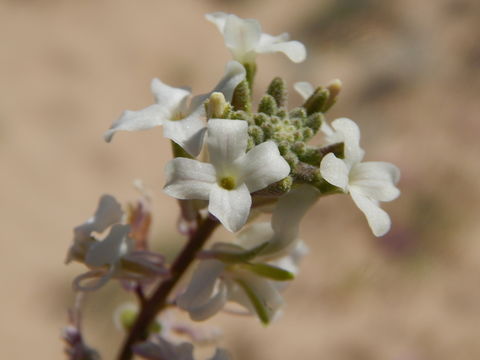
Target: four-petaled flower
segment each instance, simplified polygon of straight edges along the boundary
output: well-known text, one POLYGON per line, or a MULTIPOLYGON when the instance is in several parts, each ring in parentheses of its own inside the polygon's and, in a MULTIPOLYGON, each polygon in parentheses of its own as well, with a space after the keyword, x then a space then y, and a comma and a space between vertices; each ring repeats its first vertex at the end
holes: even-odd
POLYGON ((307 249, 303 242, 298 239, 299 224, 304 214, 318 200, 319 192, 312 187, 305 185, 291 191, 280 199, 273 214, 271 223, 256 223, 241 231, 238 235, 234 243, 217 243, 209 250, 203 251, 201 261, 185 291, 177 299, 178 306, 187 311, 192 319, 198 321, 205 320, 220 311, 228 301, 237 303, 252 314, 256 314, 263 323, 268 323, 277 316, 283 301, 280 292, 285 286, 298 272, 298 265, 301 258, 306 253, 307 249))
POLYGON ((399 189, 395 186, 399 179, 400 175, 399 169, 391 163, 383 162, 361 162, 365 152, 359 147, 360 133, 357 125, 350 119, 342 118, 332 122, 333 129, 325 127, 329 142, 344 141, 344 159, 339 159, 332 153, 327 154, 321 161, 320 170, 322 177, 329 183, 342 189, 345 193, 349 193, 357 206, 365 215, 374 235, 381 236, 389 231, 391 224, 390 218, 386 212, 379 207, 379 202, 391 201, 398 197, 400 193, 399 189))
POLYGON ((229 231, 236 232, 246 223, 249 214, 251 205, 251 193, 261 189, 288 176, 290 172, 290 166, 280 154, 277 146, 273 141, 268 141, 256 146, 246 154, 248 138, 248 125, 246 121, 238 120, 209 119, 207 129, 207 144, 210 163, 204 163, 196 160, 184 158, 175 158, 166 164, 166 174, 167 180, 164 190, 168 195, 180 199, 190 199, 209 200, 208 211, 218 219, 229 231))
POLYGON ((304 45, 297 41, 289 41, 289 36, 286 32, 277 36, 273 36, 262 32, 261 26, 257 20, 253 19, 242 19, 235 15, 221 12, 216 12, 206 15, 206 19, 215 24, 224 37, 225 43, 227 47, 231 52, 234 59, 244 64, 253 64, 255 61, 256 54, 265 53, 283 52, 289 59, 296 63, 304 61, 306 57, 306 50, 304 45))
MULTIPOLYGON (((180 344, 174 344, 159 336, 155 336, 153 340, 144 342, 136 345, 133 347, 133 351, 138 355, 148 360, 194 360, 193 352, 194 348, 192 344, 187 342, 184 342, 180 344)), ((230 356, 226 350, 221 348, 217 348, 213 356, 207 360, 229 360, 230 356)))
POLYGON ((179 145, 192 156, 197 156, 201 150, 205 128, 204 118, 205 114, 203 103, 212 93, 217 92, 223 93, 227 101, 231 100, 235 88, 245 77, 245 69, 241 64, 235 61, 231 61, 226 65, 225 75, 211 92, 194 97, 188 106, 188 100, 191 92, 183 88, 175 88, 165 84, 158 79, 152 79, 151 90, 155 97, 157 103, 137 111, 126 111, 113 123, 111 127, 104 135, 106 141, 110 142, 116 132, 122 130, 128 131, 145 130, 158 126, 163 125, 165 137, 170 139, 179 145))
POLYGON ((130 225, 121 223, 123 216, 123 212, 120 205, 112 195, 103 195, 100 200, 94 216, 81 225, 74 229, 74 244, 70 247, 67 257, 67 263, 73 260, 83 263, 92 270, 77 277, 74 281, 74 287, 78 290, 89 291, 98 289, 110 279, 115 278, 123 280, 136 280, 141 281, 159 276, 163 276, 168 273, 163 264, 164 260, 163 256, 146 251, 135 251, 133 240, 129 237, 130 225), (93 233, 101 233, 110 228, 109 232, 103 240, 97 240, 93 233), (84 284, 84 280, 96 279, 92 282, 84 284))

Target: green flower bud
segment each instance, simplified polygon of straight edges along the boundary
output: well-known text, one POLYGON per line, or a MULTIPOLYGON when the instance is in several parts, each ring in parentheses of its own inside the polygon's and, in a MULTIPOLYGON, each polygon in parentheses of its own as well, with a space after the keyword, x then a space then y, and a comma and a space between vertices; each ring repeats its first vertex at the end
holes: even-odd
POLYGON ((271 116, 276 114, 278 109, 275 99, 271 96, 272 95, 267 94, 262 97, 262 98, 258 107, 258 112, 266 114, 271 116))
POLYGON ((278 77, 277 77, 272 80, 272 81, 269 86, 267 92, 267 94, 271 95, 275 100, 278 107, 281 107, 286 106, 288 98, 288 94, 287 87, 285 82, 282 78, 278 77))

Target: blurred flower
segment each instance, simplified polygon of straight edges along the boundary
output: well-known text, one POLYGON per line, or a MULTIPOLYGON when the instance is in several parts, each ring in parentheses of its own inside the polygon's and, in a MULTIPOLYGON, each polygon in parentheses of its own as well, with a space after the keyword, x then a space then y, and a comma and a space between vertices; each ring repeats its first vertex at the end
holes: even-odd
POLYGON ((77 277, 74 281, 74 287, 78 290, 97 290, 113 277, 124 280, 136 280, 140 281, 150 278, 167 274, 167 270, 163 267, 164 259, 161 255, 145 251, 135 251, 133 240, 129 237, 130 225, 121 224, 123 212, 119 203, 110 195, 103 195, 100 200, 94 216, 86 222, 74 229, 74 244, 70 247, 67 257, 67 262, 74 260, 83 263, 93 270, 77 277), (109 232, 103 240, 97 240, 93 233, 101 233, 111 226, 109 232), (95 281, 83 284, 87 279, 95 279, 95 281))
POLYGON ((291 280, 298 271, 299 260, 306 252, 306 246, 297 238, 300 221, 307 210, 318 199, 318 193, 313 187, 301 186, 281 198, 272 216, 272 223, 259 223, 251 226, 239 233, 234 243, 215 243, 211 250, 204 251, 201 255, 203 259, 196 269, 186 290, 177 300, 178 305, 189 312, 191 318, 198 321, 206 319, 212 316, 222 309, 227 301, 237 302, 251 313, 256 313, 263 323, 269 323, 277 314, 283 302, 279 291, 283 289, 285 281, 291 280))
POLYGON ((277 146, 274 142, 270 141, 258 145, 246 153, 248 138, 248 125, 246 121, 238 120, 210 119, 208 123, 207 144, 211 164, 185 158, 176 158, 169 162, 166 167, 167 182, 164 189, 167 194, 179 199, 190 199, 209 200, 208 211, 216 217, 229 231, 236 232, 246 223, 249 214, 251 205, 251 193, 264 188, 271 184, 288 176, 290 167, 280 154, 277 146))
POLYGON ((306 57, 306 50, 304 45, 297 41, 288 41, 290 36, 286 33, 277 36, 273 36, 262 32, 261 26, 257 20, 251 19, 242 19, 235 15, 221 12, 217 12, 206 15, 206 19, 216 25, 223 36, 227 47, 231 52, 234 59, 244 64, 251 64, 255 62, 256 54, 267 53, 282 52, 291 60, 296 63, 304 61, 306 57))
MULTIPOLYGON (((141 343, 134 346, 133 349, 136 354, 146 359, 151 360, 194 360, 193 353, 193 344, 185 342, 180 344, 175 344, 171 343, 159 336, 157 336, 151 341, 141 343)), ((213 356, 207 360, 229 360, 230 357, 225 349, 218 348, 213 356)))
POLYGON ((203 103, 213 92, 222 92, 228 101, 232 98, 234 89, 245 77, 245 68, 236 61, 231 61, 227 64, 224 76, 211 93, 195 96, 188 106, 188 101, 191 91, 181 88, 176 88, 166 85, 158 79, 152 79, 151 88, 157 103, 144 109, 136 111, 125 111, 120 118, 113 123, 111 127, 104 135, 106 141, 110 142, 116 132, 122 130, 128 131, 145 130, 162 125, 164 126, 164 136, 170 139, 182 147, 192 156, 197 156, 201 150, 205 128, 204 120, 205 112, 203 103))

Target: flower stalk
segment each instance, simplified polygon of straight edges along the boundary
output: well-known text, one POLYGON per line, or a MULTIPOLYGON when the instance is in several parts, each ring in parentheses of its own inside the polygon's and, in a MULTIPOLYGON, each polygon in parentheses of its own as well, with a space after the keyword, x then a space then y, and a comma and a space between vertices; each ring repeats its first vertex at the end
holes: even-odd
POLYGON ((137 318, 125 340, 122 348, 118 356, 118 360, 131 360, 133 355, 132 347, 135 343, 146 339, 148 335, 148 329, 158 313, 166 307, 169 295, 182 276, 195 259, 200 250, 201 250, 215 229, 220 223, 212 217, 207 217, 199 226, 196 232, 191 235, 187 243, 174 261, 170 270, 170 277, 161 282, 150 298, 148 298, 141 309, 137 318))

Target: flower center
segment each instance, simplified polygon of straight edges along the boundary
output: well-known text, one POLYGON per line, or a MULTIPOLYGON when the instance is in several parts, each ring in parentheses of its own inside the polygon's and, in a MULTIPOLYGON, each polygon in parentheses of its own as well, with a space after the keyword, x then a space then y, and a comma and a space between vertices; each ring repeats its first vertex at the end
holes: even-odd
POLYGON ((231 176, 227 176, 220 179, 219 184, 221 187, 227 190, 231 190, 235 189, 236 185, 236 183, 235 178, 231 176))

